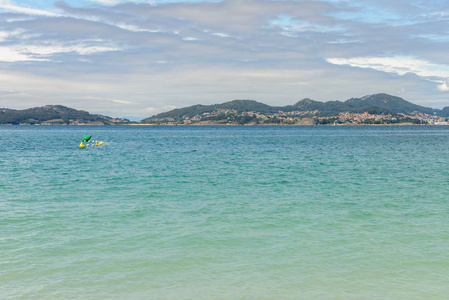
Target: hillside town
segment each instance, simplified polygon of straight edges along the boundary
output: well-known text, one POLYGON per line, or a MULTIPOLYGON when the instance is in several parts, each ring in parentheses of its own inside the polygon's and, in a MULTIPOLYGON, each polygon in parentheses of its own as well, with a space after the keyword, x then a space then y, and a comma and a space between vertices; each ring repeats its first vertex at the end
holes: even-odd
POLYGON ((173 118, 153 119, 148 123, 158 125, 251 125, 370 125, 395 124, 406 125, 410 124, 431 125, 449 125, 448 118, 422 113, 407 114, 401 113, 393 114, 371 114, 367 112, 361 113, 351 113, 347 112, 331 116, 324 116, 318 110, 310 111, 298 111, 286 112, 280 111, 276 113, 262 113, 253 111, 245 112, 239 112, 234 109, 219 109, 212 112, 205 112, 191 117, 185 116, 173 118))

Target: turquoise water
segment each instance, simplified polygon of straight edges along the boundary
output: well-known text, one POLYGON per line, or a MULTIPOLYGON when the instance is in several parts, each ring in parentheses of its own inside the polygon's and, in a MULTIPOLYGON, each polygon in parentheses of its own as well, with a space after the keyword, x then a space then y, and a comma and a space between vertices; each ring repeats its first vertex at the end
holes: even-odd
POLYGON ((449 128, 444 126, 347 127, 343 126, 313 127, 231 127, 11 126, 0 126, 0 299, 446 299, 449 291, 449 128), (100 147, 78 149, 79 140, 87 133, 106 143, 100 147))

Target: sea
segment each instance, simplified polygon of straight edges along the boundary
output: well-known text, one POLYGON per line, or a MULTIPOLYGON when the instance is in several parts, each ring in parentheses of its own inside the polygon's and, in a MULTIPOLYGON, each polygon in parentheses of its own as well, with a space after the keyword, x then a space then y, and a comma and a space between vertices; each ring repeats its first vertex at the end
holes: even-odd
POLYGON ((0 299, 447 299, 449 292, 449 126, 0 126, 0 299), (84 135, 93 135, 92 140, 105 142, 102 146, 78 147, 84 135))

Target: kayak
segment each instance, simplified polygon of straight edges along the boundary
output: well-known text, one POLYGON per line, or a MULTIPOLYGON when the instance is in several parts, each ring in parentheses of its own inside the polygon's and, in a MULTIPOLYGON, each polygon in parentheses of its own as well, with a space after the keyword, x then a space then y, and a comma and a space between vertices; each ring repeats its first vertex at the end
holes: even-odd
POLYGON ((91 139, 92 135, 86 135, 88 136, 84 136, 82 142, 87 142, 91 139))

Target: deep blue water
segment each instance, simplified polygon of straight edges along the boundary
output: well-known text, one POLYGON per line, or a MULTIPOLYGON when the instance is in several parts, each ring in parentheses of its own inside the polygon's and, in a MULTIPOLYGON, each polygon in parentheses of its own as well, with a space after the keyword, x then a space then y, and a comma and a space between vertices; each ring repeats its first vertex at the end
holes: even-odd
POLYGON ((445 299, 449 293, 449 126, 256 126, 173 126, 0 126, 0 298, 5 299, 445 299), (94 140, 105 141, 103 146, 78 149, 81 138, 91 133, 94 140))

